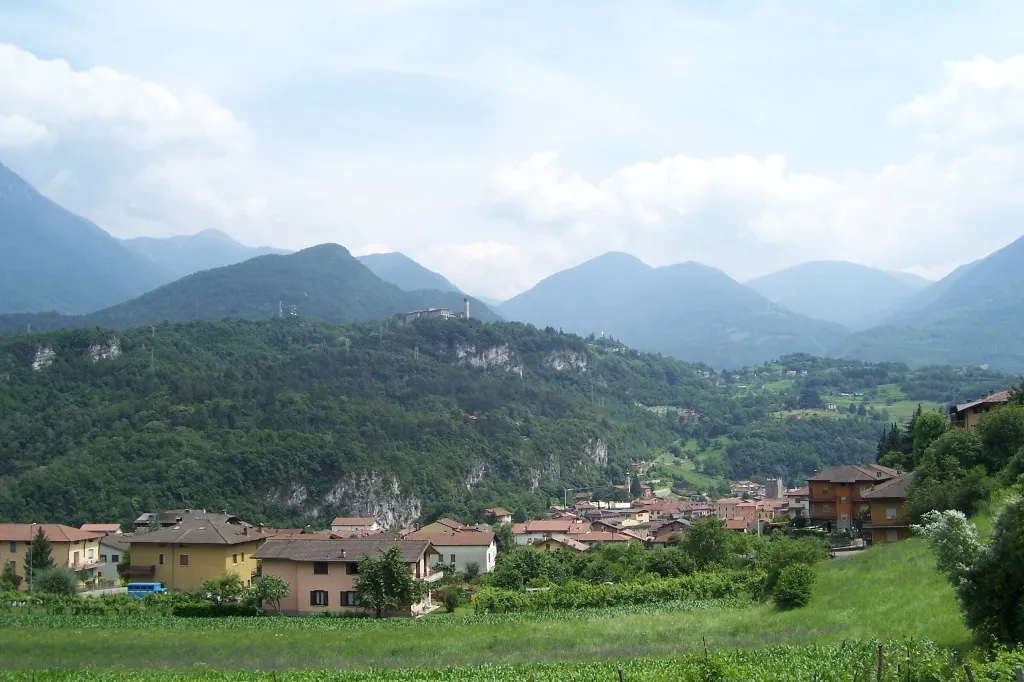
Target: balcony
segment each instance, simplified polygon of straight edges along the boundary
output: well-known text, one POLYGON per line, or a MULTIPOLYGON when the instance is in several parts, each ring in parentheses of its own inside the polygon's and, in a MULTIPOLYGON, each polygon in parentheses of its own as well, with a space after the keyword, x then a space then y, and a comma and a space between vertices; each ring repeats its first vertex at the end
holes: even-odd
POLYGON ((99 564, 98 559, 86 559, 75 562, 69 562, 69 567, 72 571, 76 572, 89 570, 97 568, 99 564))
POLYGON ((435 571, 423 578, 423 582, 430 583, 435 583, 439 581, 443 578, 444 572, 442 571, 435 571))
POLYGON ((154 577, 156 570, 156 565, 130 565, 120 571, 121 575, 128 577, 154 577))

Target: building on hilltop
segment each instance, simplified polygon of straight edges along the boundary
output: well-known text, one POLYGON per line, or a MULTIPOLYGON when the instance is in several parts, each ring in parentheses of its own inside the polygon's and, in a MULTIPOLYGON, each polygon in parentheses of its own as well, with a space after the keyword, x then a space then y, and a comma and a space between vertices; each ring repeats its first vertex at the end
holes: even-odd
POLYGON ((982 415, 995 408, 1009 403, 1011 397, 1009 391, 1002 391, 977 400, 953 406, 950 411, 950 420, 952 425, 969 429, 976 429, 982 415))
POLYGON ((864 530, 867 541, 872 544, 878 544, 896 542, 910 537, 910 520, 905 508, 909 488, 915 474, 911 472, 890 479, 869 489, 863 493, 863 497, 870 506, 870 523, 864 525, 864 530))
POLYGON ((827 469, 808 478, 809 500, 809 519, 814 524, 827 526, 836 531, 850 531, 870 518, 870 506, 862 495, 872 487, 902 474, 902 472, 876 464, 862 464, 841 466, 827 469))

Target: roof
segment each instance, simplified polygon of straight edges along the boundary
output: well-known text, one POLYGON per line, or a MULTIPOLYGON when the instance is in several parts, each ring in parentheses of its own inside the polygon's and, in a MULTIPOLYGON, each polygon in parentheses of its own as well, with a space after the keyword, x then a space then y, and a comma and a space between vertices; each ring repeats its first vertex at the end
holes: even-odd
POLYGON ((805 486, 806 487, 797 488, 789 490, 784 493, 784 496, 789 497, 804 497, 809 496, 809 488, 805 486))
POLYGON ((45 537, 51 542, 59 542, 63 543, 97 539, 102 534, 85 531, 61 524, 33 524, 24 523, 20 524, 0 524, 0 542, 29 542, 41 528, 45 537))
POLYGON ((578 541, 584 543, 611 542, 627 542, 634 538, 624 534, 604 531, 594 531, 594 532, 575 534, 572 537, 578 541))
POLYGON ((1001 404, 1008 403, 1011 398, 1010 391, 1002 391, 977 400, 966 403, 955 405, 955 412, 961 412, 972 407, 984 404, 1001 404))
POLYGON ((723 498, 716 500, 715 504, 738 504, 744 501, 740 498, 723 498))
POLYGON ((102 533, 117 533, 121 531, 120 524, 114 523, 88 523, 81 526, 80 530, 87 532, 102 533))
POLYGON ((739 519, 730 519, 725 521, 725 527, 730 530, 746 530, 748 526, 746 521, 739 519))
POLYGON ((333 526, 371 526, 377 523, 376 519, 372 517, 336 517, 331 524, 333 526))
POLYGON ((226 523, 216 519, 191 519, 172 526, 134 535, 131 540, 131 544, 158 544, 233 545, 256 541, 269 536, 265 533, 261 533, 248 526, 236 523, 226 523))
POLYGON ((511 512, 501 507, 494 508, 485 509, 485 512, 490 515, 497 517, 506 516, 510 516, 511 512))
POLYGON ((146 525, 154 515, 158 524, 166 526, 173 525, 179 520, 203 519, 224 522, 241 522, 237 517, 224 511, 220 512, 209 512, 204 509, 175 509, 157 513, 142 513, 135 521, 135 525, 146 525))
POLYGON ((891 468, 876 464, 862 464, 858 465, 846 465, 827 469, 812 476, 807 480, 812 481, 839 483, 849 483, 865 481, 882 481, 900 475, 901 472, 891 468))
POLYGON ((569 533, 575 529, 585 529, 589 528, 589 523, 566 519, 562 520, 552 520, 536 520, 527 522, 523 524, 514 524, 513 529, 514 533, 520 534, 529 533, 569 533))
POLYGON ((111 534, 102 536, 99 541, 101 546, 104 546, 118 549, 123 551, 129 549, 131 540, 131 536, 127 536, 122 534, 111 534))
POLYGON ((269 539, 253 554, 253 558, 264 560, 272 559, 302 562, 357 562, 369 556, 376 556, 394 545, 400 549, 403 563, 415 563, 432 546, 428 540, 403 540, 382 537, 336 540, 269 539))
POLYGON ((405 539, 414 540, 426 540, 439 547, 458 546, 479 546, 486 547, 494 542, 494 532, 469 530, 450 534, 444 533, 436 533, 421 531, 416 531, 407 535, 405 539))
POLYGON ((862 493, 862 497, 866 499, 906 499, 908 495, 908 487, 913 480, 914 472, 906 473, 879 484, 862 493))
POLYGON ((553 541, 578 551, 587 551, 589 546, 568 536, 559 534, 556 534, 542 541, 545 542, 553 541))
POLYGON ((442 518, 434 522, 455 530, 461 530, 469 527, 455 520, 447 518, 442 518))

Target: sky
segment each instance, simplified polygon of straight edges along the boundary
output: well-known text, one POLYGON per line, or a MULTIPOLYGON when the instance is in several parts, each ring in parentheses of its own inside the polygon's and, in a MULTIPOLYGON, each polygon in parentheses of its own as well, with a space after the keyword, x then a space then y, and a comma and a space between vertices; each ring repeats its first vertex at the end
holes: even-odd
POLYGON ((1018 238, 1024 229, 1024 3, 980 0, 689 2, 650 0, 244 0, 1 0, 0 5, 0 160, 56 201, 119 237, 177 235, 218 228, 244 244, 296 249, 327 242, 343 244, 355 254, 400 250, 475 295, 506 299, 553 273, 611 250, 628 251, 654 266, 693 260, 720 268, 740 281, 809 260, 845 260, 937 278, 1018 238))

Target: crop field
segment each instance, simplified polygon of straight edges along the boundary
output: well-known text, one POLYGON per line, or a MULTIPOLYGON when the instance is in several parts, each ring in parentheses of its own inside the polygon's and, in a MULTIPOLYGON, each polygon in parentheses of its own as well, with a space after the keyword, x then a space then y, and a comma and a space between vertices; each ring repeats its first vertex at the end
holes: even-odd
POLYGON ((31 675, 12 678, 13 670, 36 671, 37 679, 161 679, 172 672, 206 677, 181 676, 176 679, 255 679, 259 677, 222 676, 212 671, 273 671, 282 679, 332 679, 281 674, 298 670, 346 671, 344 679, 456 680, 483 679, 598 680, 622 666, 637 679, 707 679, 696 672, 706 647, 716 660, 750 663, 760 656, 762 674, 741 679, 852 679, 852 666, 838 678, 816 668, 805 668, 799 677, 775 677, 768 670, 788 670, 797 658, 811 662, 823 652, 807 646, 823 646, 836 657, 843 643, 904 639, 933 642, 944 652, 964 651, 972 647, 970 636, 961 621, 952 590, 933 567, 933 559, 921 541, 911 540, 820 565, 813 601, 802 609, 779 613, 771 605, 728 602, 696 602, 621 608, 482 616, 441 615, 418 620, 306 619, 264 618, 190 619, 149 616, 139 620, 0 612, 0 679, 31 679, 31 675), (66 677, 40 671, 54 667, 71 670, 66 677), (81 677, 91 667, 96 677, 81 677))

